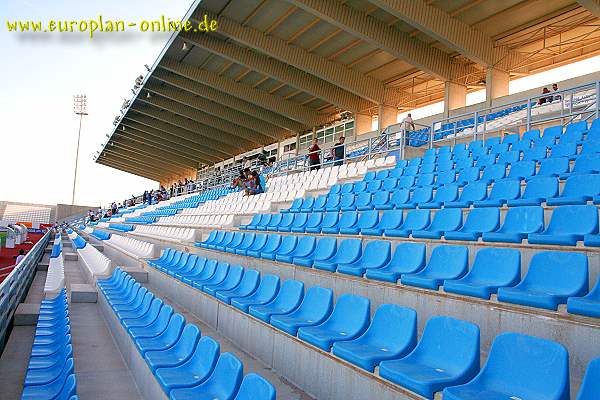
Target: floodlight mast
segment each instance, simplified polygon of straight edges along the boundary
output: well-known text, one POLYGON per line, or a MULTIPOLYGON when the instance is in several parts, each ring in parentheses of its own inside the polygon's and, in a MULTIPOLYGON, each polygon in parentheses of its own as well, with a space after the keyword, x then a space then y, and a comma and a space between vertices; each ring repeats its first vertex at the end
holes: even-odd
POLYGON ((88 115, 87 110, 87 99, 86 95, 73 95, 73 110, 76 115, 79 115, 79 125, 77 143, 75 162, 74 175, 72 194, 72 198, 71 205, 74 205, 75 196, 78 165, 78 159, 80 143, 80 137, 82 124, 82 120, 84 115, 88 115))

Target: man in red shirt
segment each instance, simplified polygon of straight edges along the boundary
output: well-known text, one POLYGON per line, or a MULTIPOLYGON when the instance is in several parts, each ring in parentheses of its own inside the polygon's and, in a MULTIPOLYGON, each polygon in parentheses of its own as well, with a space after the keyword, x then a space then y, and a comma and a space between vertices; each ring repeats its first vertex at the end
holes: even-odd
POLYGON ((309 153, 308 155, 309 161, 310 170, 318 170, 320 167, 321 162, 320 157, 321 150, 318 144, 318 138, 314 137, 312 146, 308 149, 309 153))

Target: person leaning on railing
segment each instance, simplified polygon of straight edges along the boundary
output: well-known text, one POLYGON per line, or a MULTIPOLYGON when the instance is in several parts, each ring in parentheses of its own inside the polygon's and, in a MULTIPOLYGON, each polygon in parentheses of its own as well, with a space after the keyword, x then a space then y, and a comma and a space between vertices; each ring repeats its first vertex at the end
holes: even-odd
POLYGON ((341 136, 338 141, 339 142, 335 143, 331 150, 331 153, 333 157, 334 161, 334 165, 338 166, 343 164, 345 156, 345 137, 341 136))
POLYGON ((321 150, 318 144, 318 138, 314 137, 312 145, 308 150, 309 152, 308 156, 309 162, 309 166, 310 170, 318 170, 320 167, 321 162, 320 157, 320 150, 321 150))

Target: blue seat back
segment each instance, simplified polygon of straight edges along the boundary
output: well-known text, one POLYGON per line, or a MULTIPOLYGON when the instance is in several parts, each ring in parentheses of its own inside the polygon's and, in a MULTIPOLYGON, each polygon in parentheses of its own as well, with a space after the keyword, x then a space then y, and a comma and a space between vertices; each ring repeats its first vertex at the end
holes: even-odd
POLYGON ((483 182, 469 182, 463 189, 460 195, 460 201, 476 201, 485 199, 487 195, 487 184, 483 182))
POLYGON ((537 146, 539 147, 534 147, 529 149, 523 150, 523 158, 521 158, 525 161, 541 161, 547 158, 547 148, 543 146, 537 146))
POLYGON ((429 261, 424 270, 430 273, 441 273, 445 275, 460 277, 467 272, 468 264, 468 249, 466 246, 454 245, 441 245, 434 248, 429 259, 429 261))
POLYGON ((434 177, 435 177, 433 173, 424 173, 426 174, 419 175, 417 179, 416 184, 418 186, 428 186, 432 185, 434 181, 434 177))
POLYGON ((339 215, 337 211, 335 212, 328 212, 324 213, 321 226, 324 227, 331 227, 335 226, 338 222, 339 218, 339 215))
POLYGON ((474 208, 469 211, 467 218, 461 231, 468 232, 490 232, 498 229, 500 222, 500 209, 495 207, 484 207, 482 208, 474 208))
POLYGON ((531 259, 527 273, 519 287, 528 288, 544 292, 567 296, 581 296, 586 294, 588 290, 588 259, 585 254, 554 251, 543 251, 535 254, 531 259))
POLYGON ((406 230, 421 230, 429 226, 430 222, 430 210, 418 210, 414 210, 409 212, 406 217, 403 224, 400 228, 406 230))
POLYGON ((332 329, 347 332, 364 332, 368 326, 370 318, 370 300, 364 297, 350 294, 341 294, 338 298, 335 304, 333 311, 327 320, 323 324, 332 329))
POLYGON ((326 204, 326 208, 339 208, 340 199, 340 195, 336 194, 332 195, 330 194, 328 197, 326 204))
POLYGON ((527 141, 525 140, 532 141, 539 138, 540 136, 540 130, 538 129, 534 129, 536 130, 531 130, 523 133, 522 140, 523 141, 527 141))
POLYGON ((458 182, 462 184, 471 182, 478 181, 480 177, 480 169, 477 167, 468 167, 470 168, 466 168, 459 172, 458 181, 458 182))
POLYGON ((354 205, 355 199, 355 194, 343 194, 341 198, 339 206, 340 206, 340 208, 348 207, 352 207, 354 205))
POLYGON ((432 187, 420 187, 414 190, 412 197, 410 201, 412 203, 425 203, 431 201, 433 196, 433 191, 432 187))
POLYGON ((323 237, 318 240, 315 248, 314 255, 314 260, 325 260, 329 259, 334 256, 337 250, 337 240, 333 237, 323 237))
POLYGON ((323 217, 324 213, 316 212, 314 212, 309 214, 309 216, 305 225, 306 228, 314 228, 320 225, 322 222, 323 217))
POLYGON ((568 142, 564 143, 562 142, 558 144, 551 147, 550 159, 551 158, 565 157, 569 158, 574 157, 577 153, 577 142, 568 142))
POLYGON ((281 244, 282 239, 281 235, 275 234, 272 234, 268 235, 267 241, 264 247, 263 247, 261 251, 263 252, 270 253, 274 252, 278 249, 281 244))
POLYGON ((374 210, 369 210, 371 211, 365 211, 361 213, 358 219, 357 226, 358 227, 363 229, 366 228, 371 228, 377 225, 379 221, 379 215, 378 211, 374 210))
POLYGON ((275 298, 270 302, 266 304, 272 308, 278 308, 288 310, 294 310, 300 303, 304 295, 304 282, 290 279, 283 282, 279 291, 275 298))
POLYGON ((413 176, 403 176, 398 179, 398 188, 409 188, 415 185, 415 177, 413 176))
POLYGON ((593 205, 571 205, 569 206, 561 206, 554 209, 549 225, 545 232, 549 234, 592 234, 598 232, 598 214, 597 207, 593 205))
POLYGON ((494 165, 488 165, 484 170, 482 178, 483 181, 494 180, 499 180, 505 177, 506 171, 506 166, 503 164, 496 164, 494 165))
POLYGON ((301 211, 303 210, 308 211, 312 210, 314 203, 314 198, 309 196, 305 198, 299 210, 301 211))
MULTIPOLYGON (((387 178, 383 181, 382 188, 385 191, 391 191, 395 189, 397 187, 398 183, 398 179, 396 178, 387 178)), ((380 192, 375 192, 374 195, 375 195, 380 192)))
POLYGON ((307 257, 313 253, 315 249, 316 245, 316 236, 302 236, 299 240, 297 245, 293 253, 295 257, 307 257))
POLYGON ((539 177, 534 177, 528 181, 522 196, 525 199, 532 199, 537 198, 546 199, 558 196, 559 186, 558 178, 549 176, 541 176, 539 177))
POLYGON ((510 164, 518 162, 520 158, 520 152, 516 150, 510 150, 512 151, 507 151, 499 154, 497 163, 500 164, 510 164))
POLYGON ((396 206, 400 205, 405 204, 409 201, 410 193, 409 189, 398 189, 391 193, 390 203, 392 206, 396 206))
POLYGON ((220 394, 224 398, 232 398, 240 386, 243 376, 243 366, 240 360, 231 353, 223 353, 220 356, 211 375, 205 383, 206 385, 210 385, 214 391, 220 394))
POLYGON ((313 205, 313 211, 323 211, 327 201, 327 195, 321 195, 319 196, 318 196, 313 205))
POLYGON ((519 198, 521 193, 520 191, 521 189, 520 181, 512 179, 504 179, 494 183, 489 195, 490 200, 502 199, 507 200, 519 198))
POLYGON ((510 168, 508 178, 513 179, 523 179, 528 178, 534 175, 536 170, 536 165, 535 161, 519 161, 510 164, 510 168))
POLYGON ((454 231, 461 227, 462 223, 462 209, 458 208, 444 208, 435 212, 433 220, 430 226, 425 230, 432 231, 454 231))
POLYGON ((290 226, 294 228, 304 227, 306 225, 308 218, 309 213, 301 213, 295 214, 293 221, 290 226))
POLYGON ((600 358, 596 358, 590 362, 588 366, 582 383, 578 395, 577 400, 595 400, 600 392, 600 358))
POLYGON ((600 193, 600 175, 594 174, 583 174, 581 175, 575 175, 568 178, 561 194, 561 197, 580 196, 587 196, 591 197, 600 193))
POLYGON ((382 214, 378 227, 380 229, 396 229, 402 224, 403 220, 403 214, 402 210, 385 210, 382 214))
POLYGON ((261 376, 254 373, 250 373, 245 376, 242 381, 238 392, 236 395, 235 400, 276 400, 276 392, 273 385, 261 376))
POLYGON ((296 248, 298 239, 297 240, 297 236, 290 235, 282 237, 281 245, 280 245, 276 253, 279 255, 286 255, 290 253, 296 248))
POLYGON ((596 173, 600 172, 600 154, 596 153, 592 154, 585 154, 578 157, 575 162, 572 172, 574 174, 585 174, 596 173))
POLYGON ((372 196, 373 194, 369 192, 361 192, 356 195, 355 204, 356 207, 367 207, 371 204, 372 196))
POLYGON ((342 264, 351 263, 358 259, 362 254, 362 243, 361 239, 346 239, 341 241, 335 256, 335 263, 342 264))
POLYGON ((473 265, 467 276, 474 282, 482 282, 491 281, 504 286, 514 286, 520 281, 521 275, 521 255, 519 250, 508 248, 483 248, 477 252, 473 265))

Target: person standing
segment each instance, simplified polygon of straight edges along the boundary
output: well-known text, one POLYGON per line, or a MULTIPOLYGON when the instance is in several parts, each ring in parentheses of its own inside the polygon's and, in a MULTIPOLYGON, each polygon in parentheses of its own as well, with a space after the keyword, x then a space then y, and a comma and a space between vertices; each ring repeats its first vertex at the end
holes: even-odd
POLYGON ((410 128, 413 132, 415 129, 415 125, 411 115, 411 113, 408 113, 406 117, 403 119, 404 127, 406 130, 410 128))
POLYGON ((320 167, 321 160, 320 159, 320 152, 321 150, 318 144, 318 138, 314 137, 313 140, 312 146, 308 149, 309 151, 308 157, 309 161, 309 166, 310 170, 318 170, 320 167))
POLYGON ((334 165, 339 166, 343 164, 345 156, 345 137, 341 136, 338 141, 332 148, 332 154, 334 161, 334 165))

